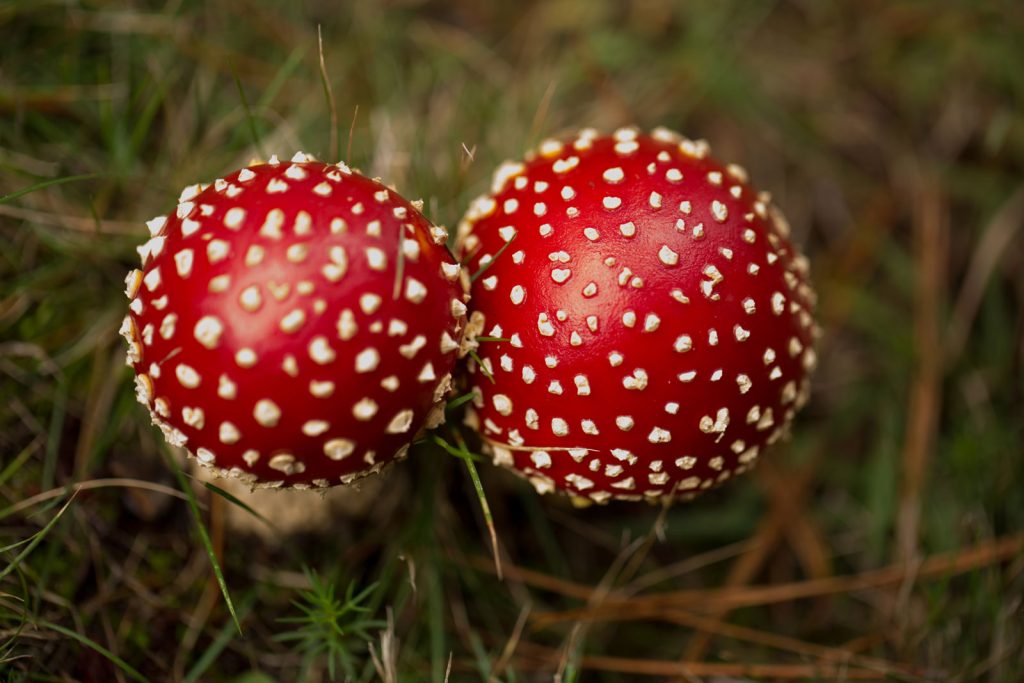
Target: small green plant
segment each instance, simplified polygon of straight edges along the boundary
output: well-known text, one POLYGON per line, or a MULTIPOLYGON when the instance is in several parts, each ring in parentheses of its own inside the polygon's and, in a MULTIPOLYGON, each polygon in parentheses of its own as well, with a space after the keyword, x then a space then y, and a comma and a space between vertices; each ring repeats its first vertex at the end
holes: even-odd
POLYGON ((371 609, 366 603, 378 585, 374 583, 357 593, 355 583, 350 581, 342 599, 336 595, 336 580, 321 578, 314 570, 303 568, 310 588, 299 592, 300 598, 291 602, 302 614, 298 616, 281 618, 279 622, 296 625, 294 629, 275 635, 277 641, 294 643, 295 647, 305 655, 307 667, 320 658, 326 658, 326 666, 331 681, 336 679, 339 664, 347 679, 356 676, 356 665, 363 660, 355 655, 365 652, 366 645, 372 638, 370 629, 385 627, 385 622, 370 617, 371 609))

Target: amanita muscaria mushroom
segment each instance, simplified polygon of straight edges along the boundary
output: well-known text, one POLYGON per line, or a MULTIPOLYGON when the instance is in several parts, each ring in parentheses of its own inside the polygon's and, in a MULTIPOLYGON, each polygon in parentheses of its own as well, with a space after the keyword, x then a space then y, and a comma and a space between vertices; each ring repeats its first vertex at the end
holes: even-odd
POLYGON ((522 163, 505 163, 495 172, 491 194, 476 199, 459 228, 459 253, 473 277, 470 330, 508 341, 481 341, 478 349, 484 368, 469 366, 476 395, 469 420, 478 427, 496 462, 525 474, 541 492, 558 489, 589 500, 686 498, 751 468, 766 445, 778 440, 808 396, 808 374, 815 364, 814 294, 808 280, 808 262, 790 242, 788 225, 766 194, 753 190, 742 167, 713 160, 705 142, 694 142, 662 128, 646 135, 624 128, 608 137, 586 129, 570 142, 546 141, 522 163))
POLYGON ((459 267, 446 248, 446 230, 430 223, 415 205, 380 183, 350 170, 345 164, 327 165, 299 152, 291 161, 254 164, 207 185, 185 188, 175 212, 148 222, 153 237, 139 249, 144 267, 128 274, 126 292, 132 304, 121 331, 128 341, 128 362, 135 368, 138 399, 148 407, 170 443, 186 447, 201 463, 257 486, 323 487, 349 482, 403 456, 417 431, 442 419, 444 397, 449 388, 464 325, 465 305, 459 267))

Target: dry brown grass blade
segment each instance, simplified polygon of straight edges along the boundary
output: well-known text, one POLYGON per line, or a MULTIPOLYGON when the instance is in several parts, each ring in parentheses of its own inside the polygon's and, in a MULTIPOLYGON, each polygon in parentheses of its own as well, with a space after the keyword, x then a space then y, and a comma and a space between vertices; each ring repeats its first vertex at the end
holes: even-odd
POLYGON ((426 49, 436 49, 439 45, 449 55, 459 59, 469 68, 497 84, 509 84, 520 72, 512 65, 490 44, 479 35, 463 27, 447 22, 431 19, 423 19, 409 26, 408 37, 409 41, 426 49))
POLYGON ((69 6, 66 11, 66 20, 69 26, 77 30, 98 32, 106 35, 115 34, 124 34, 162 36, 172 36, 183 30, 182 24, 173 16, 159 13, 139 12, 130 10, 96 11, 85 10, 69 6))
POLYGON ((187 496, 178 490, 171 487, 143 480, 124 478, 105 478, 87 481, 48 490, 22 500, 2 511, 2 517, 13 515, 30 508, 36 504, 60 497, 70 492, 107 488, 128 487, 148 490, 178 498, 187 501, 187 496))
MULTIPOLYGON (((782 537, 783 531, 780 517, 774 514, 761 522, 750 540, 749 551, 738 557, 731 566, 724 582, 724 586, 746 586, 759 572, 768 556, 777 546, 782 537)), ((681 659, 685 661, 698 661, 703 657, 711 643, 711 638, 709 633, 698 630, 689 641, 681 659)), ((729 612, 727 606, 710 612, 715 617, 724 618, 729 612)))
MULTIPOLYGON (((843 647, 825 646, 766 631, 734 625, 715 618, 711 618, 681 610, 669 610, 657 616, 658 620, 715 635, 764 646, 800 655, 817 657, 826 662, 836 664, 850 664, 899 677, 911 677, 920 675, 909 666, 859 654, 843 647)), ((608 621, 624 622, 643 620, 649 618, 641 612, 624 610, 608 621)))
POLYGON ((512 658, 520 641, 532 607, 528 603, 522 608, 515 624, 512 632, 490 674, 488 679, 488 683, 496 683, 500 680, 499 677, 503 672, 512 658))
POLYGON ((234 0, 226 3, 219 3, 233 16, 236 21, 242 21, 248 29, 286 50, 290 50, 305 40, 304 30, 300 27, 284 13, 278 11, 279 7, 259 0, 234 0))
MULTIPOLYGON (((766 460, 758 470, 759 476, 771 495, 772 507, 770 514, 760 525, 750 541, 750 550, 739 557, 733 564, 725 581, 725 586, 743 586, 753 580, 777 546, 794 528, 807 528, 809 524, 804 515, 809 490, 823 453, 819 448, 814 459, 798 472, 781 472, 775 460, 766 460)), ((702 631, 698 630, 688 644, 683 655, 683 661, 698 661, 702 659, 711 643, 710 634, 702 631)), ((822 566, 820 559, 826 552, 820 548, 806 548, 794 546, 812 577, 818 579, 821 575, 812 573, 822 566), (806 550, 807 560, 799 550, 806 550)), ((723 620, 729 612, 727 607, 710 612, 712 616, 723 620)))
POLYGON ((828 544, 822 531, 812 518, 806 515, 801 515, 795 519, 793 524, 786 530, 786 538, 788 545, 792 548, 804 571, 811 578, 823 578, 832 575, 832 555, 828 544))
POLYGON ((555 623, 585 619, 608 619, 608 614, 643 613, 655 618, 679 608, 706 610, 724 607, 738 608, 787 602, 795 600, 895 586, 912 577, 917 581, 938 578, 947 578, 1010 559, 1024 552, 1024 533, 1002 537, 972 548, 932 556, 923 561, 914 569, 901 562, 878 569, 855 574, 772 585, 733 587, 705 590, 686 590, 646 595, 625 600, 613 598, 596 607, 589 607, 539 614, 534 619, 537 628, 547 627, 555 623))
POLYGON ((200 38, 202 34, 194 31, 185 36, 175 36, 175 47, 184 55, 203 65, 207 69, 229 79, 236 73, 241 78, 250 78, 257 81, 270 79, 268 75, 274 72, 275 65, 257 55, 236 50, 216 41, 200 38))
MULTIPOLYGON (((656 535, 664 523, 668 507, 663 507, 657 519, 646 535, 625 545, 612 561, 601 580, 594 589, 587 603, 592 606, 601 604, 613 591, 616 583, 620 578, 631 579, 643 557, 647 555, 656 535)), ((578 621, 573 624, 570 634, 562 648, 555 676, 555 681, 560 681, 576 651, 583 643, 589 631, 590 622, 578 621)))
POLYGON ((596 96, 602 102, 604 109, 611 113, 610 120, 619 125, 630 125, 640 120, 636 115, 629 97, 623 93, 595 53, 590 44, 585 41, 579 41, 575 46, 575 54, 584 73, 596 96))
MULTIPOLYGON (((689 558, 673 565, 652 571, 628 583, 620 590, 615 590, 614 594, 633 595, 658 582, 689 573, 722 561, 743 552, 750 547, 750 541, 743 541, 718 548, 689 558)), ((588 600, 594 591, 592 587, 534 570, 510 564, 506 561, 503 566, 505 579, 565 596, 584 600, 588 600)), ((464 563, 476 569, 494 573, 493 561, 487 557, 477 555, 465 558, 464 563)))
POLYGON ((668 620, 676 624, 714 634, 803 655, 814 656, 831 663, 848 663, 881 672, 885 672, 894 675, 911 675, 911 667, 877 658, 860 655, 846 648, 825 646, 766 631, 735 625, 719 620, 705 617, 688 612, 677 610, 668 615, 668 620))
POLYGON ((531 143, 536 140, 542 130, 549 111, 552 100, 557 89, 557 79, 551 79, 546 87, 535 111, 527 139, 531 143))
MULTIPOLYGON (((530 586, 562 595, 588 601, 594 591, 592 587, 560 578, 538 571, 510 564, 506 562, 502 568, 506 579, 516 581, 530 586)), ((495 574, 495 567, 492 558, 476 555, 467 558, 466 562, 473 568, 495 574)))
POLYGON ((120 373, 108 371, 123 364, 124 352, 119 345, 112 353, 105 345, 97 345, 93 355, 93 369, 86 407, 75 449, 74 470, 76 478, 83 479, 89 475, 88 466, 98 434, 105 423, 109 420, 110 412, 120 381, 120 373))
POLYGON ((123 84, 112 83, 93 85, 65 85, 48 89, 7 87, 0 95, 0 112, 7 114, 29 110, 57 114, 71 109, 75 104, 90 100, 104 101, 124 98, 129 93, 123 84))
POLYGON ((972 255, 967 272, 953 308, 946 341, 946 360, 950 363, 961 355, 968 338, 971 326, 982 300, 988 281, 1003 259, 1010 251, 1010 246, 1024 225, 1024 185, 1021 185, 1000 208, 990 222, 972 255))
POLYGON ((623 584, 627 584, 634 579, 649 556, 656 540, 664 541, 668 515, 675 502, 673 497, 669 496, 660 503, 661 507, 658 515, 645 537, 642 545, 638 551, 631 556, 621 572, 618 578, 623 584))
POLYGON ((98 225, 100 234, 141 235, 145 232, 141 222, 110 220, 102 220, 98 222, 92 217, 65 215, 6 205, 0 205, 0 215, 25 221, 87 233, 96 234, 98 225))
POLYGON ((819 342, 819 349, 829 345, 832 335, 829 330, 840 330, 852 314, 855 303, 854 289, 848 286, 852 282, 858 282, 859 273, 869 272, 875 267, 883 248, 892 237, 892 230, 897 221, 895 200, 887 187, 880 187, 872 193, 857 215, 854 223, 856 227, 850 230, 843 240, 837 241, 830 250, 819 255, 814 272, 821 298, 818 316, 827 335, 819 342))
POLYGON ((330 131, 329 136, 329 150, 333 160, 337 161, 339 153, 337 132, 338 118, 334 95, 325 61, 321 25, 317 24, 317 42, 319 61, 319 69, 329 112, 330 131))
MULTIPOLYGON (((776 664, 691 662, 687 663, 664 660, 585 655, 580 660, 581 669, 651 677, 682 676, 690 680, 705 677, 739 678, 743 677, 761 680, 883 680, 888 677, 888 673, 838 664, 776 664)), ((516 662, 517 668, 541 671, 553 670, 560 651, 533 643, 522 642, 519 649, 521 653, 516 662)))
POLYGON ((944 307, 949 244, 948 201, 938 179, 917 174, 915 182, 913 226, 916 279, 913 318, 917 364, 910 394, 903 454, 903 478, 896 524, 898 558, 907 563, 913 563, 918 555, 918 539, 923 491, 937 431, 942 398, 942 352, 940 326, 941 311, 944 307))
POLYGON ((644 575, 638 577, 627 585, 623 592, 629 595, 634 595, 662 582, 670 579, 679 577, 698 570, 746 553, 753 546, 750 539, 718 547, 709 551, 688 557, 683 560, 657 568, 644 575))
POLYGON ((190 659, 194 654, 195 647, 207 624, 220 595, 220 590, 215 580, 211 579, 207 581, 194 609, 185 619, 186 629, 179 642, 176 651, 172 667, 175 680, 181 680, 184 676, 186 667, 190 659))
POLYGON ((355 132, 355 129, 359 112, 359 104, 357 103, 354 107, 348 135, 345 161, 350 162, 352 158, 352 149, 355 132))

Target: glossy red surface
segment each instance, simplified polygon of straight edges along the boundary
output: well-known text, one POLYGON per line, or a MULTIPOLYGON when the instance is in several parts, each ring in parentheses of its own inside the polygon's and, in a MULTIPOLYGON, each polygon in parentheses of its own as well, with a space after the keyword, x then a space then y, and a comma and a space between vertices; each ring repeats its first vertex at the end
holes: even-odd
POLYGON ((186 446, 202 463, 261 486, 328 486, 349 481, 403 455, 419 428, 442 411, 464 323, 463 292, 458 268, 444 244, 444 231, 431 225, 412 204, 378 182, 339 166, 330 166, 299 155, 291 162, 256 165, 228 176, 205 188, 187 188, 175 213, 150 223, 155 237, 140 249, 145 265, 127 277, 131 311, 122 330, 129 342, 129 361, 136 370, 139 397, 172 443, 186 446))
POLYGON ((808 394, 807 374, 814 365, 813 293, 808 282, 807 264, 788 239, 788 225, 767 199, 750 187, 743 169, 711 159, 705 146, 663 130, 645 136, 626 128, 609 137, 586 131, 566 143, 547 141, 522 164, 505 164, 496 173, 492 194, 477 199, 460 227, 459 249, 469 273, 478 273, 472 286, 471 327, 511 341, 481 342, 478 351, 495 381, 471 365, 471 383, 479 392, 471 419, 477 422, 497 461, 527 475, 540 491, 559 489, 597 501, 692 495, 751 467, 766 444, 780 437, 808 394))

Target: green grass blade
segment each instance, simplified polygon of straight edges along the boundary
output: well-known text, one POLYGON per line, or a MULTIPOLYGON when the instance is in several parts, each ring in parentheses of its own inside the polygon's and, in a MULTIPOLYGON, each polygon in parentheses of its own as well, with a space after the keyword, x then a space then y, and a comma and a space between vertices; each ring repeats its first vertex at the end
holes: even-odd
POLYGON ((438 575, 439 569, 437 563, 432 564, 425 573, 423 583, 429 644, 431 671, 431 680, 438 683, 446 679, 445 672, 447 657, 449 650, 445 625, 445 614, 448 608, 447 602, 444 595, 441 579, 438 575))
POLYGON ((492 373, 487 369, 478 353, 474 350, 470 350, 469 353, 470 357, 476 362, 482 374, 493 384, 495 380, 492 373))
POLYGON ((471 458, 462 458, 469 473, 490 537, 495 565, 497 578, 503 581, 503 575, 498 546, 497 536, 492 515, 480 477, 475 464, 471 458))
POLYGON ((0 548, 0 554, 6 553, 26 544, 30 543, 35 539, 39 532, 38 533, 1 547, 0 548))
POLYGON ((55 484, 57 462, 66 414, 68 393, 68 386, 62 375, 58 375, 48 430, 41 480, 41 489, 46 490, 53 488, 55 484))
POLYGON ((49 532, 56 524, 74 500, 75 494, 73 494, 66 503, 47 524, 40 531, 33 535, 31 542, 2 570, 0 570, 0 581, 4 578, 18 567, 24 560, 44 539, 49 532))
POLYGON ((446 404, 446 410, 451 410, 455 409, 473 399, 474 392, 470 391, 453 399, 446 404))
POLYGON ((272 529, 277 530, 277 527, 268 519, 249 505, 227 491, 209 482, 202 482, 203 486, 212 492, 244 510, 258 519, 272 529))
POLYGON ((242 635, 242 629, 221 568, 214 551, 211 539, 203 522, 197 501, 186 476, 178 464, 172 459, 172 465, 180 487, 185 494, 202 543, 210 561, 218 584, 239 634, 242 635))
POLYGON ((6 483, 13 474, 20 469, 24 462, 34 454, 40 445, 40 440, 38 439, 32 442, 21 451, 0 473, 0 486, 6 483))
POLYGON ((127 676, 141 683, 148 683, 148 679, 137 670, 115 654, 90 638, 58 624, 46 621, 38 621, 37 625, 54 631, 75 640, 98 653, 120 668, 127 676))
MULTIPOLYGON (((0 613, 6 619, 10 619, 12 614, 16 614, 17 624, 14 628, 9 627, 5 629, 7 637, 0 646, 0 666, 7 661, 6 656, 13 652, 22 633, 29 623, 29 614, 26 604, 26 599, 9 593, 0 593, 0 598, 5 602, 15 602, 17 607, 12 609, 11 605, 1 605, 9 614, 0 613)), ((30 591, 24 572, 19 569, 17 573, 17 578, 24 596, 29 597, 30 591)))
POLYGON ((297 45, 283 62, 275 74, 272 81, 263 89, 257 104, 257 109, 262 110, 271 106, 274 102, 284 85, 288 83, 297 68, 301 63, 307 51, 307 45, 297 45))
POLYGON ((496 530, 488 501, 473 458, 459 430, 453 426, 452 431, 459 449, 463 455, 463 460, 469 473, 490 538, 497 578, 503 581, 503 574, 496 530))
POLYGON ((6 203, 12 200, 39 190, 60 185, 99 177, 99 173, 90 173, 49 180, 34 184, 6 195, 0 196, 0 204, 6 203))
MULTIPOLYGON (((194 683, 201 680, 202 676, 217 659, 234 638, 234 630, 226 623, 213 640, 210 645, 196 661, 183 679, 181 683, 194 683)), ((240 619, 244 620, 248 614, 256 600, 255 595, 251 594, 244 597, 239 606, 240 619)))
POLYGON ((252 111, 240 80, 236 72, 232 69, 232 76, 246 114, 246 117, 254 147, 261 158, 266 159, 266 154, 262 145, 256 121, 252 111))
POLYGON ((508 241, 504 243, 492 259, 485 264, 481 266, 477 272, 471 275, 470 279, 471 283, 474 282, 497 261, 517 237, 518 233, 516 231, 508 241))
POLYGON ((153 122, 166 100, 170 85, 174 79, 174 73, 164 73, 160 77, 147 82, 146 91, 149 95, 129 132, 130 148, 133 154, 137 157, 142 153, 147 137, 150 133, 153 122))
POLYGON ((452 445, 435 433, 433 437, 434 442, 441 447, 452 456, 462 459, 478 460, 483 461, 483 457, 472 453, 467 450, 460 449, 452 445))

